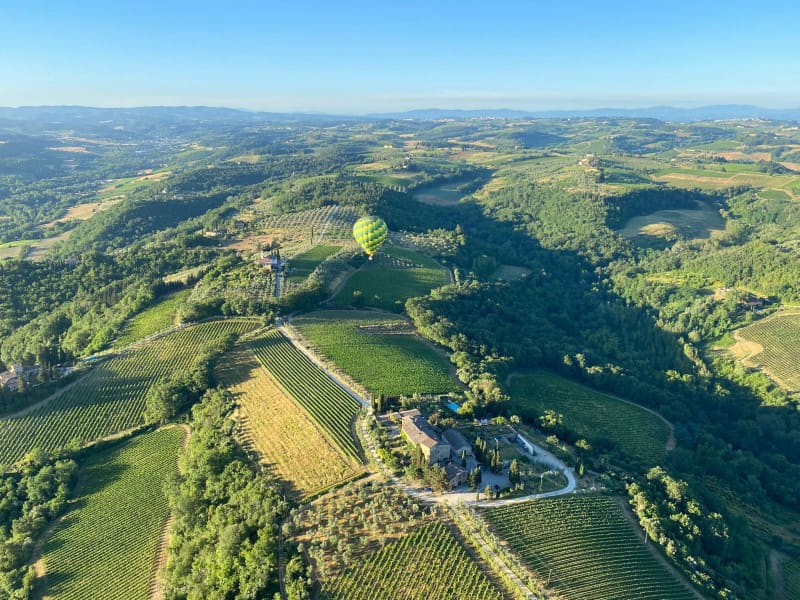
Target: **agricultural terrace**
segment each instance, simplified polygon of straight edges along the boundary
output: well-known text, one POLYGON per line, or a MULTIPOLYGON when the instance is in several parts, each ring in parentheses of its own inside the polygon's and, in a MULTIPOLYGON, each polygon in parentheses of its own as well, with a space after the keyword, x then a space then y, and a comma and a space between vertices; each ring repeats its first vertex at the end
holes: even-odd
POLYGON ((9 464, 17 461, 34 447, 51 452, 77 441, 85 443, 141 425, 147 392, 155 382, 187 370, 193 362, 199 350, 208 344, 231 332, 242 333, 256 327, 257 321, 236 319, 203 323, 183 329, 93 367, 92 371, 73 385, 32 410, 24 411, 0 420, 0 464, 9 464))
POLYGON ((620 507, 610 498, 603 496, 564 496, 481 510, 479 514, 487 520, 495 534, 499 536, 547 586, 570 600, 628 600, 635 598, 642 600, 692 600, 697 596, 684 584, 676 579, 643 545, 643 534, 636 531, 626 519, 620 507))
POLYGON ((360 453, 352 431, 353 422, 360 408, 359 402, 338 386, 317 366, 278 331, 274 330, 267 333, 253 344, 255 354, 260 362, 273 376, 277 381, 301 406, 306 409, 311 417, 324 431, 328 433, 333 441, 346 456, 360 461, 360 453))
POLYGON ((350 484, 322 498, 307 509, 294 515, 291 524, 295 534, 292 541, 303 544, 315 565, 315 572, 322 585, 321 597, 333 600, 375 600, 387 598, 435 599, 498 599, 503 597, 469 556, 433 507, 420 503, 393 486, 372 481, 350 484))
POLYGON ((122 347, 168 328, 173 325, 179 308, 188 297, 191 290, 184 290, 168 295, 132 318, 115 344, 118 347, 122 347))
POLYGON ((527 420, 537 423, 547 409, 563 415, 563 426, 590 441, 600 439, 610 440, 626 455, 650 465, 658 464, 663 461, 671 429, 660 417, 642 408, 596 391, 556 375, 543 371, 536 371, 531 373, 513 375, 509 385, 510 402, 509 409, 527 420))
POLYGON ((352 275, 333 299, 333 303, 341 306, 351 304, 364 304, 395 312, 403 312, 406 299, 427 294, 433 289, 449 283, 448 272, 434 260, 416 251, 395 247, 385 247, 380 249, 373 259, 352 275))
POLYGON ((86 598, 116 600, 147 599, 154 574, 161 534, 168 515, 167 500, 163 490, 166 480, 177 471, 177 456, 185 433, 181 428, 174 427, 145 434, 91 455, 83 466, 80 478, 85 482, 79 496, 44 546, 42 559, 45 569, 46 597, 81 600, 86 598))
POLYGON ((780 312, 736 331, 734 336, 738 342, 729 350, 747 366, 759 368, 768 374, 780 385, 790 390, 800 391, 800 363, 797 358, 800 354, 800 312, 780 312))
POLYGON ((289 264, 291 271, 288 277, 288 281, 299 282, 304 280, 321 263, 327 258, 337 253, 341 248, 341 246, 335 245, 318 245, 291 258, 289 264))
POLYGON ((241 345, 226 355, 226 360, 217 366, 217 378, 232 394, 237 406, 236 416, 245 444, 257 452, 263 462, 280 478, 289 483, 300 496, 308 496, 349 478, 361 471, 350 459, 344 457, 319 428, 260 364, 248 345, 241 345))
POLYGON ((444 356, 419 339, 410 323, 391 314, 368 311, 318 311, 296 318, 293 323, 304 337, 308 339, 318 353, 338 366, 371 393, 392 397, 403 395, 456 392, 459 388, 449 375, 449 364, 444 356))

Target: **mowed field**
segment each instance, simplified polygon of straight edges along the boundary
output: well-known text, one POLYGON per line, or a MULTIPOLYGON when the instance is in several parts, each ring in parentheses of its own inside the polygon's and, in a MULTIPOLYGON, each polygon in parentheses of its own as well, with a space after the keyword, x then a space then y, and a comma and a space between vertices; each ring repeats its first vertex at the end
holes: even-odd
POLYGON ((146 395, 151 386, 163 378, 168 378, 189 368, 199 350, 206 344, 230 332, 242 333, 256 327, 257 321, 239 319, 203 323, 188 327, 93 367, 92 371, 51 399, 31 410, 20 412, 0 420, 0 464, 13 464, 34 448, 52 452, 73 442, 85 443, 141 425, 146 395))
POLYGON ((733 332, 737 343, 730 348, 731 352, 747 366, 762 369, 780 385, 792 391, 800 391, 800 329, 800 312, 780 312, 733 332))
POLYGON ((226 356, 226 360, 217 367, 217 375, 220 381, 232 394, 237 405, 236 418, 240 425, 244 441, 257 452, 261 459, 277 476, 291 485, 300 497, 311 495, 359 473, 362 469, 350 459, 344 457, 303 410, 259 363, 248 344, 239 346, 226 356))
POLYGON ((354 300, 354 292, 361 292, 364 304, 395 312, 403 312, 405 301, 409 298, 427 294, 433 289, 449 282, 448 272, 432 259, 416 251, 394 247, 383 247, 372 260, 352 275, 332 300, 334 304, 342 306, 351 304, 354 300))
POLYGON ((155 304, 132 318, 115 344, 116 347, 122 347, 168 328, 173 325, 179 306, 189 295, 192 290, 184 290, 169 295, 161 299, 155 304))
POLYGON ((253 344, 254 352, 259 361, 291 396, 305 409, 313 420, 329 435, 331 439, 345 455, 357 461, 361 461, 359 447, 354 438, 353 429, 355 418, 361 406, 359 402, 338 386, 316 365, 281 333, 274 330, 265 334, 253 344))
POLYGON ((331 600, 381 600, 397 598, 408 600, 476 600, 503 599, 502 595, 478 568, 446 525, 439 521, 423 526, 413 533, 387 545, 377 552, 368 555, 324 584, 321 597, 331 600))
POLYGON ((335 245, 318 245, 290 259, 288 267, 293 270, 287 278, 291 281, 301 282, 322 262, 327 258, 337 253, 341 248, 341 246, 335 245))
POLYGON ((636 406, 604 394, 554 374, 543 371, 513 375, 509 385, 510 403, 509 408, 527 420, 536 421, 548 408, 563 415, 565 427, 590 440, 601 438, 612 440, 623 453, 648 465, 655 465, 663 462, 670 433, 669 426, 656 415, 636 406))
POLYGON ((610 498, 603 496, 564 496, 481 510, 480 514, 486 519, 497 536, 506 541, 510 547, 534 573, 561 597, 576 600, 692 600, 696 597, 687 585, 680 582, 643 546, 642 537, 626 519, 620 507, 610 498))
POLYGON ((410 323, 392 314, 369 311, 319 311, 294 319, 293 324, 310 342, 318 353, 339 367, 371 393, 387 396, 454 392, 460 390, 449 374, 449 364, 446 358, 417 337, 410 323))
POLYGON ((177 456, 185 434, 184 429, 173 427, 145 434, 91 455, 82 467, 83 490, 44 545, 42 559, 45 570, 45 596, 65 600, 83 600, 89 598, 100 600, 143 600, 149 597, 161 536, 168 514, 167 500, 163 490, 167 478, 177 472, 177 456))

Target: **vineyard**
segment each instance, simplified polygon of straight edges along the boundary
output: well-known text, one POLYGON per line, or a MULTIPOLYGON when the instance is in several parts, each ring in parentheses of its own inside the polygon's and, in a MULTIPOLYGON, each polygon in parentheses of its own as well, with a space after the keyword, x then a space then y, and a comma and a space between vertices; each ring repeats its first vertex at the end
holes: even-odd
POLYGON ((173 325, 179 307, 189 294, 189 290, 184 290, 170 295, 162 299, 152 306, 133 317, 116 343, 115 346, 120 348, 168 328, 173 325))
POLYGON ((319 245, 310 249, 291 258, 289 262, 291 273, 286 280, 292 282, 302 282, 322 261, 338 252, 342 246, 330 245, 319 245))
POLYGON ((620 507, 610 498, 603 496, 567 496, 481 510, 493 530, 523 561, 549 587, 570 600, 629 600, 635 598, 641 600, 691 600, 697 596, 672 576, 643 545, 643 538, 626 519, 620 507))
POLYGON ((238 406, 236 417, 242 430, 242 438, 281 479, 290 483, 300 496, 307 496, 355 475, 359 472, 353 462, 344 458, 301 408, 286 394, 267 371, 262 368, 248 347, 240 347, 227 356, 225 363, 217 367, 217 375, 220 381, 232 394, 238 406))
POLYGON ((782 563, 785 598, 790 599, 800 599, 800 561, 793 559, 787 559, 782 563))
POLYGON ((341 572, 323 585, 322 596, 330 600, 375 600, 387 598, 402 598, 410 600, 425 600, 432 598, 439 600, 459 600, 468 598, 472 600, 499 599, 504 597, 477 567, 448 528, 440 520, 426 525, 409 535, 387 545, 379 552, 370 554, 350 568, 341 572))
POLYGON ((253 344, 254 352, 261 363, 289 393, 331 437, 338 447, 348 456, 360 461, 360 453, 350 428, 360 407, 359 402, 330 380, 327 375, 278 331, 270 331, 253 344))
POLYGON ((748 366, 762 368, 782 386, 794 391, 800 391, 800 362, 796 359, 800 352, 800 313, 778 313, 775 315, 754 323, 736 332, 736 337, 747 342, 761 346, 742 356, 743 363, 748 366))
POLYGON ((82 478, 86 483, 80 496, 54 533, 47 541, 43 550, 47 596, 65 600, 86 598, 122 600, 148 598, 162 530, 168 514, 168 508, 163 486, 168 477, 177 471, 177 455, 185 433, 181 428, 169 428, 146 434, 91 456, 84 467, 82 478))
POLYGON ((513 376, 509 386, 511 409, 525 419, 536 421, 548 408, 563 415, 565 427, 590 440, 603 438, 613 441, 623 453, 651 465, 659 464, 664 458, 670 428, 657 416, 633 405, 614 398, 550 373, 538 371, 533 373, 513 376))
POLYGON ((154 341, 139 349, 133 350, 94 367, 91 372, 48 402, 31 411, 0 420, 0 464, 10 464, 20 459, 34 447, 50 452, 74 442, 84 443, 140 425, 147 392, 155 382, 186 370, 202 347, 230 332, 242 333, 255 327, 256 321, 239 319, 203 323, 186 328, 154 341))
POLYGON ((347 305, 354 302, 354 292, 361 292, 361 300, 364 304, 396 312, 403 312, 406 299, 428 294, 431 290, 446 284, 449 280, 447 271, 432 259, 416 251, 394 247, 383 247, 376 255, 373 260, 352 275, 333 299, 336 305, 347 305))
POLYGON ((339 367, 373 394, 382 394, 390 397, 403 395, 456 392, 459 388, 449 376, 449 364, 445 358, 415 336, 407 321, 391 314, 383 314, 370 311, 319 311, 296 319, 292 322, 310 342, 318 352, 339 367))

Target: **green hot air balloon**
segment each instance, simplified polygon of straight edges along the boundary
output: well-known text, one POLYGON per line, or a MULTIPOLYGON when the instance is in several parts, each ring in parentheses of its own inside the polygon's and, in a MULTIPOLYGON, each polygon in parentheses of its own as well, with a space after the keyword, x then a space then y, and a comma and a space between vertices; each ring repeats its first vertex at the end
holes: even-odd
POLYGON ((385 241, 388 235, 388 230, 385 222, 381 218, 373 216, 367 216, 359 219, 353 226, 353 236, 371 260, 373 256, 385 241))

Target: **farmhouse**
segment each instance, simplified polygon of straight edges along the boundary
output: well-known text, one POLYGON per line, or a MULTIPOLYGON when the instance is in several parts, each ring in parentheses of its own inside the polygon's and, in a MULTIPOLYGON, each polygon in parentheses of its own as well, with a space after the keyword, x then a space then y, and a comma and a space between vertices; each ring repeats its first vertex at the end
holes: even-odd
POLYGON ((460 460, 462 451, 466 451, 467 456, 472 456, 473 452, 471 446, 461 433, 454 429, 448 429, 443 433, 442 438, 451 446, 452 460, 460 460))
POLYGON ((403 417, 401 429, 407 440, 411 444, 415 446, 419 446, 428 462, 432 464, 445 462, 450 459, 451 449, 449 443, 442 441, 423 416, 412 416, 410 417, 403 417))
POLYGON ((265 267, 267 271, 280 272, 289 260, 286 259, 282 259, 279 253, 276 253, 265 256, 264 256, 263 252, 259 261, 261 265, 265 267))
POLYGON ((449 487, 452 490, 467 482, 467 471, 460 465, 450 462, 444 468, 449 487))
POLYGON ((19 387, 20 380, 19 376, 13 369, 1 372, 0 373, 0 388, 5 389, 14 392, 18 391, 19 387))

